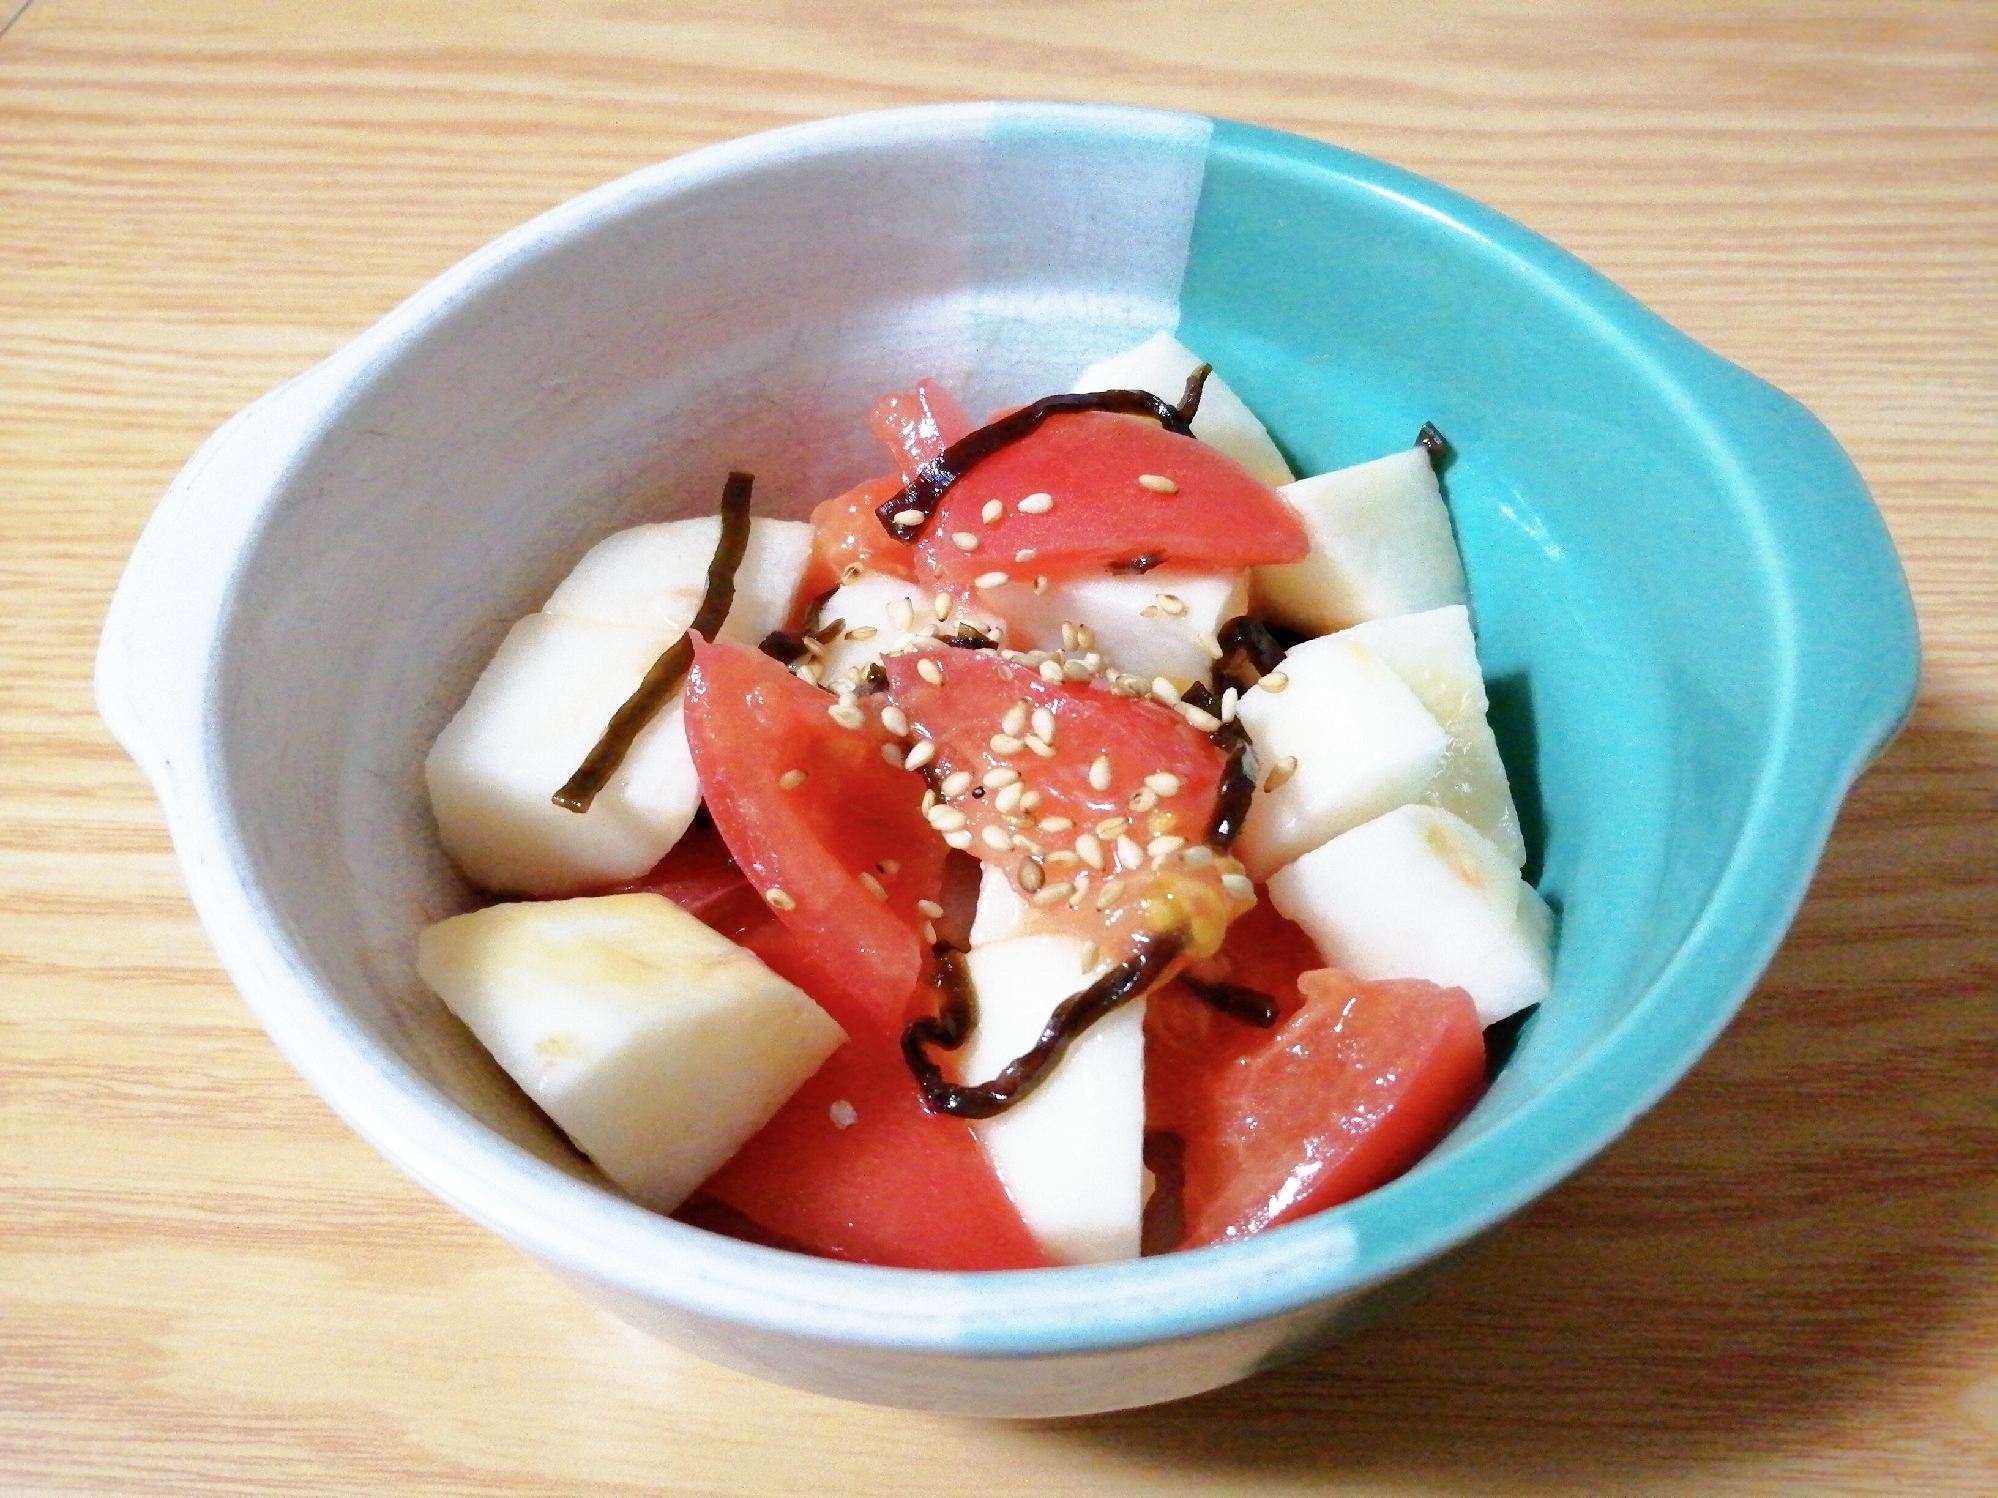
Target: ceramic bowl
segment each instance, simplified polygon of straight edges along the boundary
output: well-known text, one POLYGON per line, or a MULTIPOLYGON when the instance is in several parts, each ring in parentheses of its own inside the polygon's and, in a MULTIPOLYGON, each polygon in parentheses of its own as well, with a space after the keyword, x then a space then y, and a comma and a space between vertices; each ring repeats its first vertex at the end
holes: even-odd
POLYGON ((144 533, 107 619, 96 679, 102 714, 157 787, 195 905, 227 969, 280 1048, 333 1107, 397 1166, 633 1323, 719 1363, 842 1398, 988 1415, 1072 1414, 1182 1397, 1296 1356, 1405 1296, 1422 1271, 1545 1191, 1609 1142, 1689 1068, 1746 996, 1787 928, 1846 788, 1909 710, 1917 653, 1907 589, 1876 509, 1836 442, 1794 401, 1695 345, 1561 250, 1489 210, 1397 169, 1312 141, 1203 117, 1067 105, 969 105, 879 113, 787 129, 688 155, 593 191, 502 238, 429 286, 340 353, 234 418, 188 463, 144 533), (419 763, 511 619, 534 608, 585 545, 618 525, 711 510, 729 467, 755 470, 760 503, 795 514, 880 467, 861 418, 875 394, 936 374, 982 410, 1062 387, 1082 365, 1165 326, 1219 365, 1304 473, 1381 455, 1436 421, 1460 454, 1446 475, 1501 731, 1536 853, 1530 871, 1559 913, 1557 985, 1476 1113, 1408 1176, 1349 1205, 1241 1244, 1109 1266, 962 1276, 830 1263, 728 1240, 645 1212, 608 1191, 414 977, 413 935, 468 899, 432 840, 419 763))

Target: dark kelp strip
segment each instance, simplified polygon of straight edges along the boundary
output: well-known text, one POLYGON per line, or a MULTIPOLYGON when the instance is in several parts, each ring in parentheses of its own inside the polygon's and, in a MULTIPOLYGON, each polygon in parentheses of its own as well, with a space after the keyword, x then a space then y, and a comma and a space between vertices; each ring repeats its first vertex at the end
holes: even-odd
POLYGON ((1278 1016, 1277 1000, 1270 994, 1248 986, 1222 982, 1209 982, 1182 974, 1178 981, 1197 998, 1219 1012, 1258 1028, 1272 1028, 1278 1016))
POLYGON ((994 1117, 1028 1096, 1058 1062, 1071 1043, 1107 1014, 1154 986, 1180 954, 1184 938, 1174 933, 1142 939, 1134 955, 1055 1008, 1036 1044, 981 1086, 951 1084, 928 1052, 930 1045, 949 1052, 962 1046, 976 1024, 976 1000, 957 953, 941 946, 936 951, 946 1001, 938 1014, 913 1021, 903 1033, 903 1055, 929 1111, 969 1120, 994 1117))
POLYGON ((735 577, 746 551, 751 529, 750 508, 754 476, 740 471, 729 473, 720 505, 720 537, 709 567, 703 601, 689 629, 659 657, 636 690, 617 711, 582 764, 552 798, 555 805, 580 814, 588 810, 595 797, 619 767, 639 732, 651 721, 679 687, 693 660, 693 636, 697 633, 710 641, 725 621, 733 602, 735 577))
POLYGON ((1188 437, 1210 366, 1201 366, 1189 376, 1180 404, 1170 404, 1148 391, 1126 390, 1060 394, 1044 397, 964 436, 920 468, 908 485, 876 508, 877 517, 892 538, 912 543, 948 489, 980 462, 1031 434, 1051 415, 1089 411, 1101 411, 1152 418, 1169 432, 1188 437), (922 519, 906 524, 897 517, 913 511, 922 519))

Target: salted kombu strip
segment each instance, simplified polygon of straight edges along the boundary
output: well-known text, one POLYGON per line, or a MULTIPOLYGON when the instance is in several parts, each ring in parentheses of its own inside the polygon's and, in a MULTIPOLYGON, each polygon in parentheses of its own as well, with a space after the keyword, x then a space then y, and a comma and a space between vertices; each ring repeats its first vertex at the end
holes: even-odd
POLYGON ((922 466, 906 486, 876 508, 876 515, 890 536, 905 543, 913 542, 947 490, 981 461, 1030 435, 1051 415, 1097 410, 1156 419, 1165 430, 1188 437, 1211 366, 1201 365, 1189 375, 1180 403, 1174 405, 1147 391, 1121 390, 1051 395, 1032 402, 960 438, 922 466), (897 517, 908 511, 916 511, 923 520, 904 525, 897 517))
POLYGON ((1439 467, 1451 452, 1449 441, 1433 422, 1425 422, 1417 435, 1414 445, 1422 447, 1429 455, 1432 465, 1439 467))
POLYGON ((936 1113, 972 1120, 996 1117, 1029 1095, 1059 1061, 1073 1041, 1116 1008, 1151 989, 1179 956, 1185 943, 1178 933, 1141 938, 1133 955, 1055 1008, 1035 1045, 984 1084, 969 1086, 949 1082, 928 1052, 929 1046, 950 1052, 963 1046, 977 1023, 975 997, 956 952, 940 944, 935 950, 945 1001, 939 1013, 914 1020, 902 1034, 903 1056, 919 1087, 925 1107, 936 1113))
POLYGON ((1232 686, 1244 693, 1278 667, 1287 651, 1265 624, 1247 615, 1238 615, 1223 625, 1215 639, 1223 654, 1213 669, 1218 687, 1232 686))
POLYGON ((1252 987, 1224 982, 1210 982, 1182 974, 1178 981, 1198 999, 1220 1012, 1257 1028, 1273 1028, 1278 1016, 1278 1003, 1272 995, 1252 987))
POLYGON ((639 732, 651 721, 679 687, 693 661, 693 635, 712 640, 725 621, 734 598, 735 577, 746 552, 751 530, 750 507, 754 476, 737 470, 727 477, 720 506, 720 536, 709 566, 703 600, 688 630, 659 657, 636 690, 617 711, 582 764, 551 798, 556 806, 581 814, 588 810, 595 797, 619 767, 639 732))
POLYGON ((1148 552, 1133 557, 1114 560, 1106 564, 1106 570, 1112 574, 1125 575, 1141 575, 1163 564, 1168 559, 1164 552, 1148 552))

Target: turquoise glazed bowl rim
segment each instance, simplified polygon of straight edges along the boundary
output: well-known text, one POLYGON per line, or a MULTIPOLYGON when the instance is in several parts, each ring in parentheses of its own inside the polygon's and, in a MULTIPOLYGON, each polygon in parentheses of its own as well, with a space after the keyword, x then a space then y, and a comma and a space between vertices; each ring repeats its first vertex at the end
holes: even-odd
MULTIPOLYGON (((1759 559, 1779 628, 1782 701, 1734 849, 1698 918, 1640 999, 1539 1093, 1485 1132, 1370 1196, 1298 1224, 1221 1248, 1105 1266, 977 1275, 894 1270, 803 1258, 702 1233, 642 1211, 515 1148, 448 1101, 381 1040, 314 995, 312 978, 283 949, 281 913, 232 864, 233 838, 215 764, 198 773, 167 766, 170 750, 203 752, 220 731, 208 720, 167 729, 139 719, 129 638, 143 627, 133 579, 147 559, 144 542, 108 621, 97 686, 102 712, 160 787, 197 906, 247 999, 300 1070, 353 1126, 408 1173, 508 1239, 567 1271, 657 1304, 827 1342, 994 1358, 1083 1353, 1185 1338, 1326 1303, 1426 1264, 1498 1223, 1598 1153, 1686 1072, 1734 1014, 1783 938, 1850 782, 1889 740, 1912 706, 1918 663, 1912 611, 1894 551, 1859 475, 1804 408, 1684 337, 1576 258, 1506 217, 1404 170, 1319 142, 1244 125, 1213 121, 1208 157, 1366 197, 1497 264, 1537 296, 1580 319, 1676 413, 1731 482, 1730 499, 1759 559)), ((605 217, 722 179, 748 179, 778 163, 864 150, 877 138, 964 129, 966 119, 1065 132, 1079 142, 1179 118, 1113 107, 1021 104, 940 106, 845 117, 738 140, 643 170, 554 209, 469 257, 312 375, 308 419, 285 439, 302 452, 353 409, 371 378, 411 352, 463 302, 592 231, 605 217)), ((212 619, 225 619, 228 576, 219 573, 212 619)), ((262 521, 245 518, 239 543, 253 545, 262 521)))

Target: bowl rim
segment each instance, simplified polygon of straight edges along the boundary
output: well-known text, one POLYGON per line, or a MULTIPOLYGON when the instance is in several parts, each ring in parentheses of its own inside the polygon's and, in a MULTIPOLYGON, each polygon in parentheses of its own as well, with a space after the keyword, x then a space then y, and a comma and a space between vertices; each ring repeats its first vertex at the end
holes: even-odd
POLYGON ((1495 1225, 1598 1154, 1689 1069, 1734 1014, 1771 958, 1803 896, 1845 790, 1911 710, 1918 659, 1905 581, 1866 488, 1829 435, 1802 407, 1678 333, 1581 261, 1514 221, 1419 176, 1333 145, 1220 121, 1207 149, 1249 153, 1374 194, 1478 240, 1553 295, 1582 309, 1714 448, 1756 524, 1784 634, 1783 708, 1727 864, 1677 950, 1629 1011, 1533 1098, 1478 1137, 1358 1201, 1238 1244, 1119 1264, 977 1274, 894 1269, 814 1259, 730 1240, 655 1215, 538 1159, 465 1113, 324 993, 269 896, 234 859, 241 845, 222 778, 222 727, 212 692, 232 576, 292 473, 376 379, 471 292, 629 208, 806 157, 1007 125, 1079 136, 1147 132, 1201 118, 1118 106, 1019 103, 935 105, 843 116, 734 140, 642 169, 553 208, 468 256, 324 363, 233 419, 191 460, 146 529, 107 618, 97 677, 99 711, 158 788, 192 899, 232 979, 293 1066, 360 1135, 433 1193, 547 1263, 662 1307, 828 1343, 1003 1358, 1105 1351, 1206 1333, 1321 1306, 1433 1260, 1495 1225), (1794 555, 1802 521, 1771 506, 1766 443, 1780 434, 1788 481, 1802 467, 1825 504, 1851 519, 1868 566, 1841 581, 1829 561, 1805 568, 1794 555), (1831 608, 1853 612, 1888 641, 1869 694, 1849 693, 1833 713, 1815 691, 1806 725, 1799 681, 1825 682, 1824 660, 1853 650, 1853 630, 1826 631, 1831 608), (148 673, 167 569, 221 540, 226 551, 179 575, 181 592, 207 586, 212 603, 160 637, 179 639, 182 666, 148 673), (193 497, 237 460, 265 475, 234 511, 193 518, 193 497), (1747 430, 1730 399, 1755 413, 1747 430))

